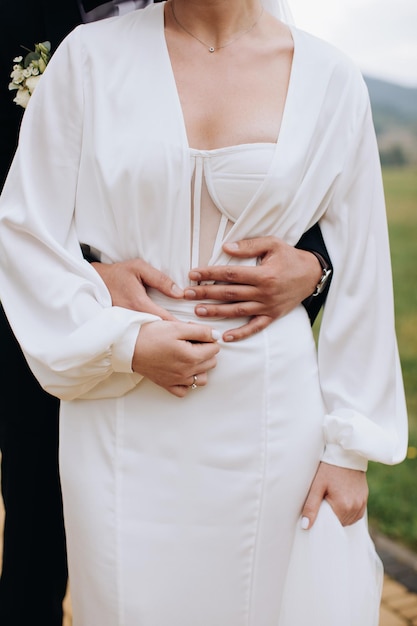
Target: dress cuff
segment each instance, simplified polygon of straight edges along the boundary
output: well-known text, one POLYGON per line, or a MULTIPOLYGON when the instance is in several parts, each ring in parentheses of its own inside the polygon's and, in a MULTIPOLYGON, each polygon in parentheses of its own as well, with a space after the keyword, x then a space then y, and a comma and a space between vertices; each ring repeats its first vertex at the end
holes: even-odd
POLYGON ((368 460, 364 457, 352 451, 346 450, 339 445, 338 444, 328 443, 325 448, 321 461, 333 465, 355 470, 366 471, 368 466, 368 460))
POLYGON ((115 372, 122 373, 132 373, 132 360, 138 335, 142 324, 154 321, 161 321, 160 317, 152 314, 144 313, 134 313, 130 322, 124 331, 122 336, 113 345, 111 355, 112 367, 115 372))

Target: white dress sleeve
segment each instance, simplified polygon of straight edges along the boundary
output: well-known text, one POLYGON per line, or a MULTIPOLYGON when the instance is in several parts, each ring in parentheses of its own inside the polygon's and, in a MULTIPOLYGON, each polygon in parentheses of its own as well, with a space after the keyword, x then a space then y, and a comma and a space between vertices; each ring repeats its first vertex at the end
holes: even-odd
POLYGON ((399 463, 405 457, 407 446, 407 416, 404 391, 395 333, 392 277, 387 224, 381 169, 368 94, 363 83, 351 132, 351 142, 347 149, 347 158, 336 185, 331 205, 320 222, 323 234, 334 268, 334 275, 326 303, 319 335, 318 353, 321 384, 326 410, 324 425, 326 446, 322 461, 355 469, 366 469, 368 460, 391 464, 399 463))
POLYGON ((34 374, 44 389, 59 398, 69 400, 81 397, 105 397, 122 395, 135 386, 142 377, 132 372, 131 362, 140 324, 160 318, 155 316, 112 306, 110 294, 98 274, 82 256, 76 231, 74 215, 77 198, 78 169, 83 141, 83 61, 79 34, 81 26, 68 36, 54 54, 31 99, 23 117, 18 148, 0 199, 0 297, 12 327, 34 374))

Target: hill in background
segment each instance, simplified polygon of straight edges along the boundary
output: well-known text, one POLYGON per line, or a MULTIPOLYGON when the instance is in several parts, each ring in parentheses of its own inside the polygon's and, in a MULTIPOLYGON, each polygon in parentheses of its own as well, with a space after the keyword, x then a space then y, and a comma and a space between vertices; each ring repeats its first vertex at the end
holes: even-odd
POLYGON ((382 165, 402 165, 417 164, 417 88, 407 87, 378 79, 365 75, 364 78, 369 91, 382 165))

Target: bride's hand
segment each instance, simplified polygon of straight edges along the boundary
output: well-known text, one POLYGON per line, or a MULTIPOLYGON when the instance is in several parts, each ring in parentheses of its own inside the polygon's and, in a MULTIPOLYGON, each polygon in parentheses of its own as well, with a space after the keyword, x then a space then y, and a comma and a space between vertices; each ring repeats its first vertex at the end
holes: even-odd
POLYGON ((208 371, 216 367, 216 356, 220 349, 216 339, 221 337, 207 325, 165 321, 156 321, 143 324, 138 335, 132 365, 132 369, 178 397, 184 397, 189 391, 194 382, 198 387, 206 385, 208 380, 208 371))
POLYGON ((317 516, 322 500, 326 499, 343 526, 351 525, 361 519, 365 513, 368 496, 368 486, 365 472, 341 467, 321 462, 310 489, 302 511, 302 520, 303 528, 311 528, 317 516))

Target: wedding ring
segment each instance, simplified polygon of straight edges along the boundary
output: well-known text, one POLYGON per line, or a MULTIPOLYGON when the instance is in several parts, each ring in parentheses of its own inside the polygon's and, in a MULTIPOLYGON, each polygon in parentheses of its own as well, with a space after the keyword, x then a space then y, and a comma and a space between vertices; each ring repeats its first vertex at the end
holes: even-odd
POLYGON ((198 385, 197 384, 197 375, 193 375, 193 382, 190 387, 192 390, 196 389, 198 385))

